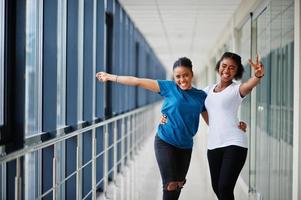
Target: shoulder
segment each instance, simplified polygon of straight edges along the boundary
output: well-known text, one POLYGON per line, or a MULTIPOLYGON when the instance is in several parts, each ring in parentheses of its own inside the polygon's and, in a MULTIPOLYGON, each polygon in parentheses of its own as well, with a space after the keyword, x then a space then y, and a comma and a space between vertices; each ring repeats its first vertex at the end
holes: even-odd
POLYGON ((195 93, 199 96, 205 98, 206 98, 207 94, 204 90, 200 89, 194 88, 195 93))
POLYGON ((235 90, 239 90, 239 89, 241 85, 241 83, 234 82, 229 86, 235 90))
POLYGON ((160 86, 174 86, 175 84, 175 82, 171 80, 157 80, 157 81, 160 86))
POLYGON ((160 90, 159 94, 161 94, 163 96, 167 96, 174 92, 176 89, 176 85, 174 81, 168 80, 157 80, 160 90))
POLYGON ((207 86, 202 90, 207 94, 210 92, 208 91, 210 91, 214 88, 216 84, 211 84, 207 86))

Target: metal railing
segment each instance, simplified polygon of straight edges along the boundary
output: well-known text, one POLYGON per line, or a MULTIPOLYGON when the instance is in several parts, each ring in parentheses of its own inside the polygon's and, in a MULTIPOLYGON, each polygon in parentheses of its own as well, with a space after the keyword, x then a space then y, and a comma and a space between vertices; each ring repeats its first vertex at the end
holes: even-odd
POLYGON ((91 147, 91 159, 87 161, 83 164, 81 157, 83 147, 83 143, 77 141, 76 154, 76 170, 70 174, 59 180, 57 161, 59 160, 53 152, 52 163, 52 187, 42 193, 38 194, 36 199, 41 199, 52 193, 52 199, 59 199, 64 198, 61 193, 66 191, 64 187, 68 180, 76 176, 76 195, 77 199, 85 199, 89 198, 96 199, 97 189, 101 188, 101 191, 105 194, 107 190, 109 181, 115 181, 117 173, 121 172, 128 161, 132 159, 141 144, 145 138, 154 133, 156 125, 158 113, 154 112, 155 103, 109 119, 80 129, 65 135, 59 136, 51 140, 29 146, 10 154, 0 157, 0 165, 6 168, 6 164, 11 161, 15 161, 16 165, 15 178, 15 194, 14 198, 17 200, 22 199, 22 192, 24 192, 24 187, 22 187, 22 179, 23 179, 21 169, 24 169, 24 157, 33 153, 39 153, 44 149, 51 146, 55 147, 57 145, 67 141, 68 139, 75 138, 79 141, 81 141, 80 137, 82 137, 88 133, 92 135, 91 147), (83 195, 82 192, 82 172, 87 165, 91 165, 92 174, 91 187, 90 191, 83 195), (98 158, 102 158, 102 163, 101 161, 103 177, 97 181, 97 172, 98 158), (96 137, 96 133, 100 128, 102 131, 102 138, 96 137), (99 146, 96 144, 102 144, 102 150, 98 152, 99 146), (102 140, 102 142, 97 143, 97 140, 102 140), (109 162, 109 158, 111 158, 111 163, 109 162))

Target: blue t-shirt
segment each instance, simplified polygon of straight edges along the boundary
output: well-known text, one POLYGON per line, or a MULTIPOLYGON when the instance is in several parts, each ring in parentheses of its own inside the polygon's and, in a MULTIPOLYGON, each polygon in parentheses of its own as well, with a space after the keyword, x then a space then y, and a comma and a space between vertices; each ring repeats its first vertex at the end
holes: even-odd
POLYGON ((204 103, 206 96, 205 92, 192 87, 192 89, 187 90, 183 90, 178 87, 174 81, 158 80, 158 82, 160 89, 160 95, 165 97, 161 110, 162 113, 166 115, 168 120, 166 124, 160 124, 158 128, 158 135, 162 140, 179 148, 183 148, 185 149, 192 148, 193 144, 193 137, 196 133, 198 129, 199 123, 199 117, 201 112, 206 111, 204 103))

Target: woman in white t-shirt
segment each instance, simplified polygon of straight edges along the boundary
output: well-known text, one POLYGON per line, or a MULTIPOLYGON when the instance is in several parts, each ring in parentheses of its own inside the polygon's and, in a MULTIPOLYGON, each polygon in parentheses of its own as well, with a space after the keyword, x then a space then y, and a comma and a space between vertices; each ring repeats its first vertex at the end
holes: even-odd
POLYGON ((248 147, 247 136, 242 130, 237 127, 238 121, 237 113, 239 107, 245 96, 249 94, 254 87, 259 83, 264 74, 264 66, 259 62, 258 55, 254 64, 250 59, 249 63, 254 70, 254 75, 244 83, 238 84, 233 82, 233 79, 237 80, 241 79, 244 71, 240 56, 230 52, 225 52, 216 65, 216 70, 220 77, 220 79, 218 83, 204 89, 207 94, 205 104, 208 114, 209 131, 208 138, 208 149, 207 153, 212 185, 213 189, 219 200, 234 200, 234 195, 233 193, 236 182, 247 157, 247 149, 248 147))

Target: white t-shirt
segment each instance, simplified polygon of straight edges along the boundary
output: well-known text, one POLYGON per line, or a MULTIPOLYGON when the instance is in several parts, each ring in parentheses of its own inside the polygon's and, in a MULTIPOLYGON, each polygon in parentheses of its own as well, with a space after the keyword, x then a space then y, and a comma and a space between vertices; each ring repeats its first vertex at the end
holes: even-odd
POLYGON ((215 92, 213 91, 217 84, 212 85, 205 88, 204 90, 207 94, 207 97, 205 101, 205 105, 208 112, 209 118, 208 149, 212 149, 234 145, 247 148, 248 146, 247 139, 247 135, 243 131, 238 128, 239 121, 237 115, 238 109, 243 99, 240 94, 239 89, 240 84, 233 83, 220 92, 215 92))

